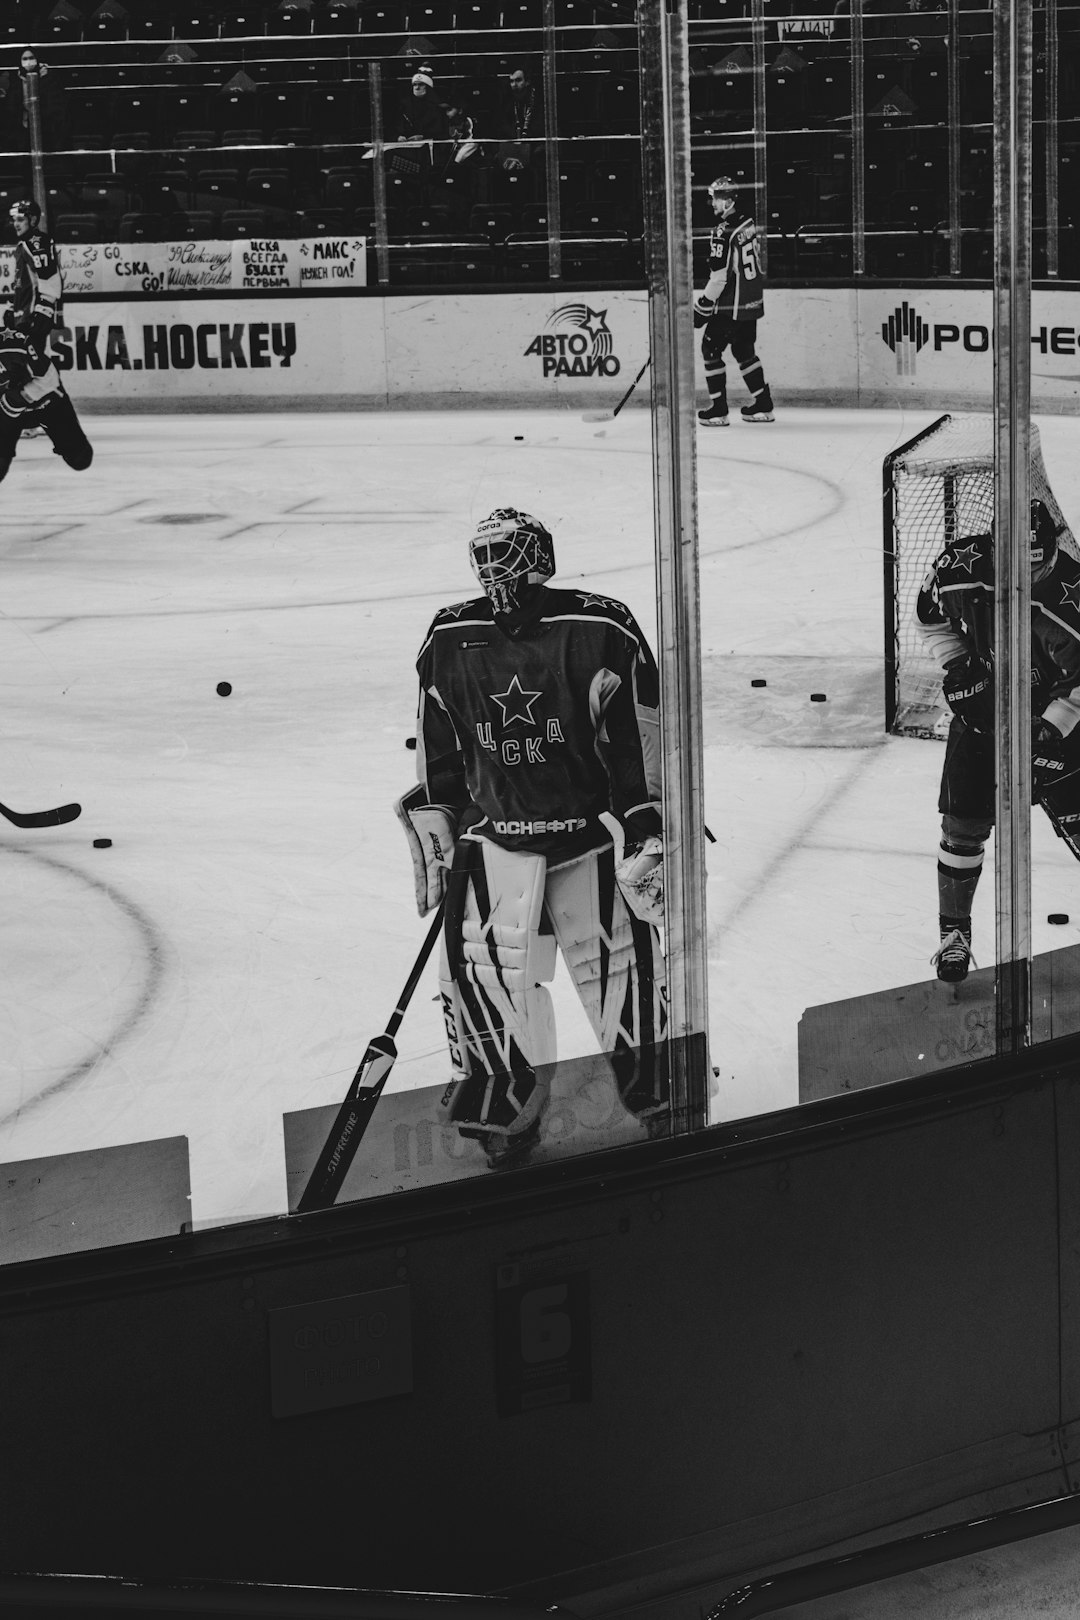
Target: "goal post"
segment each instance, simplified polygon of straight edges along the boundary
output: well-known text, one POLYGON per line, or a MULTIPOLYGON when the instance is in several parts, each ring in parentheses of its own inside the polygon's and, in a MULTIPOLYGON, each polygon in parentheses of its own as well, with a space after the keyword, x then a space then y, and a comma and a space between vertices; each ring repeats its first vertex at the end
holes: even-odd
MULTIPOLYGON (((883 459, 885 729, 898 734, 942 738, 948 729, 949 713, 941 695, 941 669, 926 653, 915 621, 919 587, 945 545, 960 536, 990 533, 994 515, 994 432, 991 414, 943 415, 883 459)), ((1031 424, 1030 496, 1044 500, 1059 529, 1058 543, 1080 561, 1080 549, 1056 501, 1045 470, 1037 427, 1031 424)))

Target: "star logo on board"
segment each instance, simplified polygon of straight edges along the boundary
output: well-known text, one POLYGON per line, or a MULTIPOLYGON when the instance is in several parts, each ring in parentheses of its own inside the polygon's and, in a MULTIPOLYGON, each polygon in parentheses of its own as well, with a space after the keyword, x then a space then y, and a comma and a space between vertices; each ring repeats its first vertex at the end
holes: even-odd
POLYGON ((516 673, 503 693, 491 694, 492 700, 499 704, 503 711, 503 725, 507 726, 516 722, 532 726, 538 724, 532 713, 532 708, 537 699, 542 695, 541 691, 527 691, 522 688, 519 678, 516 673))
POLYGON ((973 543, 971 545, 955 548, 953 555, 953 566, 958 569, 965 569, 971 575, 978 556, 978 549, 973 543))
POLYGON ((580 321, 580 328, 590 339, 596 348, 601 333, 611 335, 606 319, 607 310, 595 311, 586 305, 584 319, 580 321))
POLYGON ((1075 611, 1080 612, 1080 579, 1069 582, 1062 581, 1062 605, 1067 605, 1075 611))

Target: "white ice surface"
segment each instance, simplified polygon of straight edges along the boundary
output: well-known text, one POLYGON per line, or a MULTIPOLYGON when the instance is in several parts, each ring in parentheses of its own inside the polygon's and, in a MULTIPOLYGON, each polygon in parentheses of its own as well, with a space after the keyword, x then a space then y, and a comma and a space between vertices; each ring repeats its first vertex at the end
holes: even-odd
MULTIPOLYGON (((281 1114, 339 1100, 368 1039, 384 1027, 426 927, 415 914, 408 852, 390 805, 414 778, 415 652, 436 607, 474 592, 465 545, 472 521, 504 503, 538 511, 554 529, 560 578, 621 597, 655 635, 650 429, 643 410, 601 427, 569 412, 90 417, 96 460, 87 474, 71 474, 42 439, 25 442, 0 495, 0 660, 6 697, 0 796, 18 809, 80 799, 84 816, 65 828, 26 833, 1 825, 0 1163, 175 1134, 190 1138, 194 1216, 200 1224, 285 1209, 281 1114)), ((701 432, 699 471, 707 798, 711 1054, 721 1074, 714 1118, 768 1111, 797 1101, 796 1032, 804 1007, 927 978, 935 935, 938 743, 886 738, 882 730, 881 458, 935 414, 785 409, 772 426, 701 432)), ((1048 909, 1080 916, 1080 873, 1039 817, 1034 824, 1035 950, 1077 942, 1078 926, 1047 928, 1048 909)), ((432 964, 399 1035, 394 1087, 438 1084, 447 1074, 432 964)), ((1080 511, 1080 426, 1048 417, 1039 421, 1050 482, 1074 526, 1080 511)), ((591 1034, 561 973, 555 984, 562 1056, 594 1049, 591 1034)), ((993 885, 988 876, 977 897, 976 956, 993 957, 993 885)))

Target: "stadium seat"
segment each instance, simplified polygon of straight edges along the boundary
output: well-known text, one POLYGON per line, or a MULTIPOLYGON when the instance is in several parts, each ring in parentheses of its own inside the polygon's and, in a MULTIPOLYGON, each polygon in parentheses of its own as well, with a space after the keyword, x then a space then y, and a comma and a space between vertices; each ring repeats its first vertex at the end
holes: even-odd
POLYGON ((251 205, 267 208, 287 208, 292 205, 294 192, 288 168, 253 166, 248 173, 246 190, 251 205))
POLYGON ((242 196, 239 169, 216 166, 197 170, 194 179, 192 195, 197 208, 211 207, 216 208, 235 207, 242 196))
POLYGON ((60 213, 53 220, 53 234, 58 242, 97 242, 115 239, 119 221, 109 223, 95 213, 60 213))
POLYGON ((221 217, 221 229, 224 237, 265 237, 275 234, 271 229, 269 219, 265 211, 261 209, 224 210, 221 217))
POLYGON ((359 168, 333 167, 327 170, 324 178, 322 202, 324 207, 346 209, 353 208, 370 199, 373 187, 372 165, 368 164, 366 173, 359 168))
POLYGON ((177 239, 217 239, 221 233, 221 216, 217 211, 192 209, 177 217, 176 224, 177 239))
POLYGON ((316 32, 323 34, 354 34, 359 31, 360 19, 359 0, 325 0, 316 13, 316 32))
POLYGON ((116 176, 88 176, 78 192, 77 201, 82 209, 99 213, 119 216, 131 210, 132 199, 125 185, 116 176))
POLYGON ((118 238, 119 242, 155 242, 169 239, 170 227, 167 216, 139 211, 133 211, 122 215, 119 222, 118 238))
POLYGON ((66 0, 58 0, 57 4, 51 9, 39 26, 43 39, 50 41, 77 42, 82 40, 85 19, 82 12, 66 0))
POLYGON ((124 6, 120 5, 117 0, 105 0, 92 12, 84 27, 84 39, 91 40, 119 41, 128 38, 128 14, 124 6))

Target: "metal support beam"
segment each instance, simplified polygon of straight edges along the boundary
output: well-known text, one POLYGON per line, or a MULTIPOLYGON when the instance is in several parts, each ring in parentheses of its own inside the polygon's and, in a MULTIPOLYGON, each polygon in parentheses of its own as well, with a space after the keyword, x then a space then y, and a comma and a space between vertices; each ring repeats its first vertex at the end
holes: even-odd
POLYGON ((1029 525, 1030 467, 1031 104, 1032 58, 1032 0, 994 0, 994 269, 995 611, 996 773, 997 1050, 1001 1054, 1018 1051, 1030 1039, 1030 1006, 1031 602, 1029 525))
POLYGON ((650 326, 653 474, 659 613, 659 653, 663 747, 667 973, 673 1110, 676 1131, 687 1131, 706 1122, 707 947, 705 905, 699 585, 698 576, 694 357, 687 26, 687 0, 639 0, 642 77, 642 136, 650 326))

